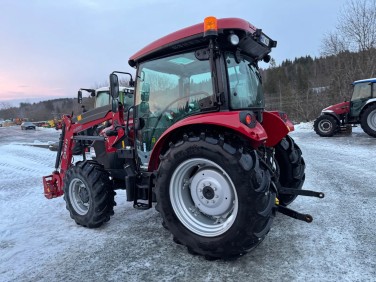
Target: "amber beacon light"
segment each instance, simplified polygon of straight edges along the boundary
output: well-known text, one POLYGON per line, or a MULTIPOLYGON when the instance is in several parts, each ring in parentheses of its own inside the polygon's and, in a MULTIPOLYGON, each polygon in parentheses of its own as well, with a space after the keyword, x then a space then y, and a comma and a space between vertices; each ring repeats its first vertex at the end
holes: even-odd
POLYGON ((209 16, 211 17, 206 17, 204 20, 204 37, 209 36, 217 36, 218 34, 218 30, 217 21, 216 17, 209 16))

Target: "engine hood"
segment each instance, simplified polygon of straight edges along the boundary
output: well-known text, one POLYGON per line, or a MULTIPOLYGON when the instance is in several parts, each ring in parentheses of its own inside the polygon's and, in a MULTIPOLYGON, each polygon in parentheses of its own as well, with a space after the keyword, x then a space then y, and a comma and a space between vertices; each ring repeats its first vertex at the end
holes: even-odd
POLYGON ((332 105, 322 110, 322 113, 328 113, 328 112, 337 114, 338 115, 345 114, 350 112, 350 101, 345 101, 334 105, 332 105))

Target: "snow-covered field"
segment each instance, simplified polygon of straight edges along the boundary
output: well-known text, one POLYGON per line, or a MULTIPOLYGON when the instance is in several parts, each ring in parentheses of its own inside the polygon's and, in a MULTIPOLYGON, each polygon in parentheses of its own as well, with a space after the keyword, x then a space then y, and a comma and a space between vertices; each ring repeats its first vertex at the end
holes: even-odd
POLYGON ((0 281, 208 281, 376 281, 376 189, 375 180, 376 138, 371 138, 356 127, 352 135, 327 138, 321 138, 312 131, 312 124, 299 124, 291 135, 302 149, 306 164, 306 179, 305 188, 325 192, 325 199, 299 197, 290 208, 313 215, 314 221, 309 224, 278 214, 271 230, 262 244, 251 253, 235 261, 207 261, 201 257, 192 256, 181 246, 173 243, 170 233, 162 227, 160 215, 153 209, 142 211, 133 209, 132 204, 125 201, 125 191, 117 191, 115 213, 109 223, 98 229, 87 229, 79 226, 70 218, 62 197, 48 201, 43 195, 42 176, 50 174, 53 169, 56 153, 46 149, 24 144, 45 144, 49 141, 57 141, 59 133, 53 129, 22 132, 18 127, 0 129, 0 281))

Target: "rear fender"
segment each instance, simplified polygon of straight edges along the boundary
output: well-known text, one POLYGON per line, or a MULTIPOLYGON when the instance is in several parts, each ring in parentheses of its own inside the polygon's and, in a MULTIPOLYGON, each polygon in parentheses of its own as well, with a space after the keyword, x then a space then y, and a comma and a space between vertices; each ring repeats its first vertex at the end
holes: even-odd
POLYGON ((263 120, 262 124, 267 134, 268 138, 265 145, 269 147, 273 147, 279 143, 289 132, 294 131, 294 126, 292 122, 288 119, 286 114, 282 112, 272 111, 265 111, 263 114, 263 120))
POLYGON ((191 116, 174 124, 165 131, 157 141, 154 146, 150 158, 148 170, 153 171, 158 168, 159 162, 159 157, 164 148, 167 146, 172 136, 186 127, 188 134, 189 127, 197 125, 201 127, 209 126, 214 126, 222 128, 226 128, 237 133, 245 138, 250 140, 251 146, 256 148, 262 144, 267 138, 267 134, 261 124, 257 122, 253 128, 248 127, 240 121, 240 111, 234 111, 230 112, 218 112, 201 115, 191 116))
POLYGON ((376 98, 371 98, 373 99, 369 99, 362 109, 360 113, 359 118, 360 118, 364 111, 370 106, 374 104, 376 104, 376 98))
POLYGON ((376 98, 373 98, 369 99, 366 103, 366 105, 368 105, 372 103, 376 103, 376 98))

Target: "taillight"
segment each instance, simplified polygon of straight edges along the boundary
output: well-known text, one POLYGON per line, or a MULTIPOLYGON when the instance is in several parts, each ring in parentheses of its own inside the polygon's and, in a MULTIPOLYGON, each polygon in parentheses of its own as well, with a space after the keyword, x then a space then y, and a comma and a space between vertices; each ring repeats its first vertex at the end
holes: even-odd
POLYGON ((249 111, 244 111, 246 112, 240 112, 239 114, 240 122, 241 122, 251 128, 253 128, 255 127, 257 123, 257 119, 255 114, 253 112, 249 111))

